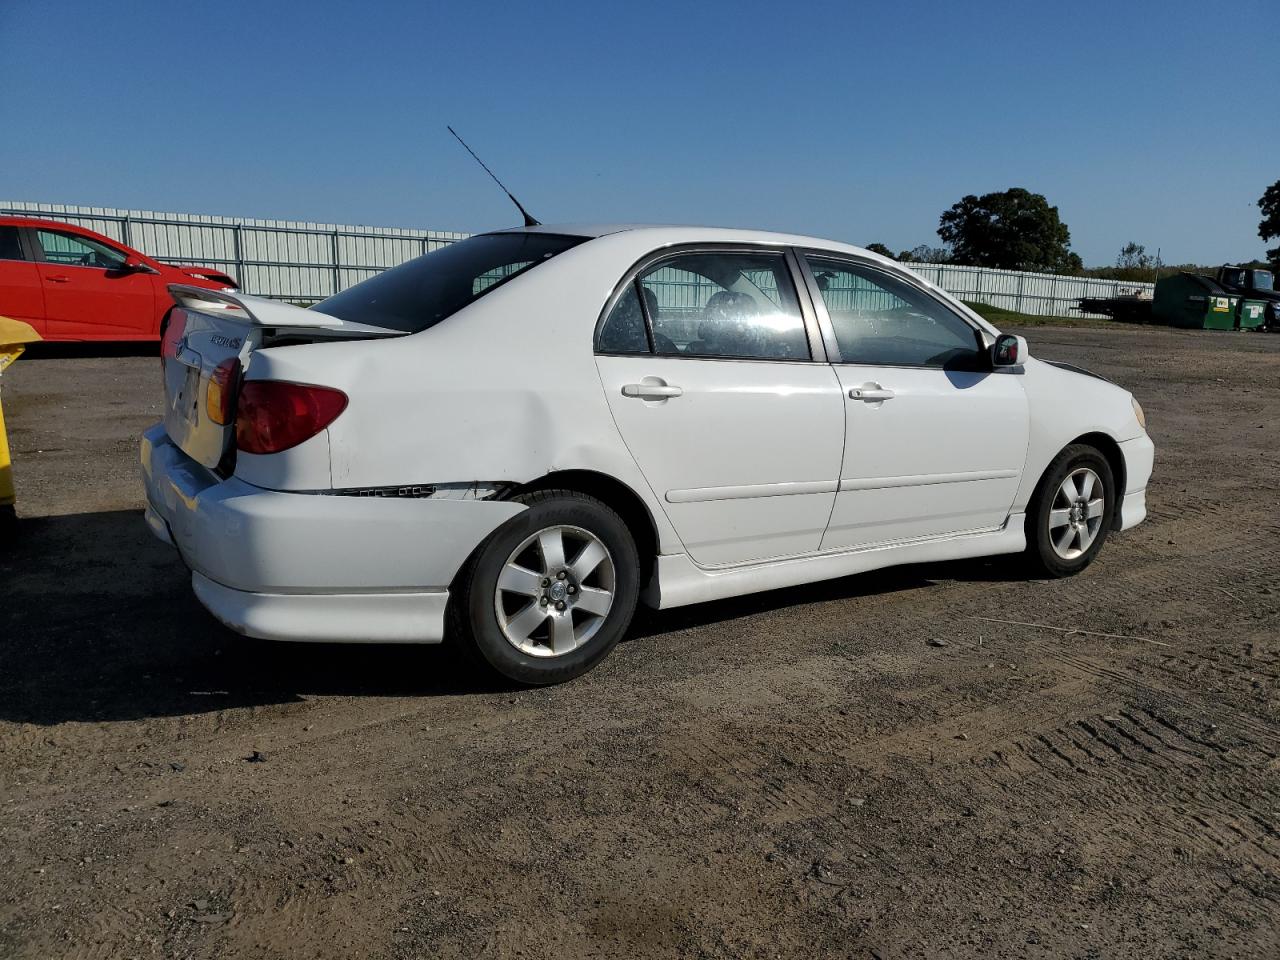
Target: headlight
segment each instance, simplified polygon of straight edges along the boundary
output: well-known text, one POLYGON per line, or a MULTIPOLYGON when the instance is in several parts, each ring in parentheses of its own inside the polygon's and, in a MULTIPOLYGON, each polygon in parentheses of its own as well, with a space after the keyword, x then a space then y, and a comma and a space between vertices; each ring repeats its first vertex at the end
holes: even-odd
POLYGON ((1136 419, 1144 431, 1146 430, 1146 418, 1142 407, 1136 398, 1131 397, 1131 402, 1136 419))

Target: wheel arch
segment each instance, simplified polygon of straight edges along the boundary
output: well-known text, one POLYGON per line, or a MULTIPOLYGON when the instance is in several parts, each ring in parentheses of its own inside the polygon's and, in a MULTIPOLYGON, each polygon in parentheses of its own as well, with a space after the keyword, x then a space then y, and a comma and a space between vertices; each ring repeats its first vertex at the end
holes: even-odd
POLYGON ((656 569, 656 559, 659 553, 659 537, 656 523, 648 507, 640 496, 628 485, 607 474, 585 469, 552 471, 533 481, 510 489, 504 495, 504 499, 520 494, 543 489, 569 489, 595 497, 618 513, 635 539, 641 570, 641 589, 652 579, 656 569))
MULTIPOLYGON (((1101 432, 1089 432, 1073 439, 1059 450, 1059 454, 1068 447, 1074 445, 1085 445, 1093 447, 1099 451, 1106 460, 1111 470, 1116 486, 1115 494, 1116 502, 1113 518, 1112 528, 1119 531, 1121 524, 1121 513, 1120 506, 1123 502, 1127 485, 1127 479, 1124 455, 1117 441, 1108 434, 1101 432)), ((1044 474, 1039 482, 1043 482, 1044 474)), ((1050 467, 1046 467, 1045 474, 1050 467)))

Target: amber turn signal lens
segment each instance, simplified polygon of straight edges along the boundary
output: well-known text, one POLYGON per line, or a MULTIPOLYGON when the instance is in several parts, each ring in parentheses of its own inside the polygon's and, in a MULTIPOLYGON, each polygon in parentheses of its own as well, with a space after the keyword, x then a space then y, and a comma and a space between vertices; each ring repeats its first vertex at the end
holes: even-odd
POLYGON ((235 394, 240 368, 239 358, 230 358, 221 362, 214 370, 209 380, 206 393, 206 411, 210 420, 217 424, 224 425, 231 423, 234 417, 235 394))

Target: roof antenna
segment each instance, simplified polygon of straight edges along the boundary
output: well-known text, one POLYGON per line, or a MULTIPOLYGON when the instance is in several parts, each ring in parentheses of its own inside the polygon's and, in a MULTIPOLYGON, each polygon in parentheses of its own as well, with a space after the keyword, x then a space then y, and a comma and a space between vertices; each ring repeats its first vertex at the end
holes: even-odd
POLYGON ((519 210, 524 218, 524 227, 541 226, 540 222, 530 215, 524 207, 456 132, 451 126, 447 126, 448 130, 506 194, 512 202, 519 210))

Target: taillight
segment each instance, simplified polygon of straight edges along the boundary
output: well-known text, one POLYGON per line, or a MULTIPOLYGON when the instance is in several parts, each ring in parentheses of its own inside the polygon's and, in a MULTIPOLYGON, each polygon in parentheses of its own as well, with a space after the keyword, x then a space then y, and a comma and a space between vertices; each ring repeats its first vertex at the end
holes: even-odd
POLYGON ((178 346, 184 335, 187 322, 187 314, 185 310, 176 307, 170 310, 161 342, 161 359, 172 359, 176 357, 178 346))
POLYGON ((235 411, 235 395, 241 367, 239 357, 232 357, 221 362, 211 373, 206 392, 206 413, 214 423, 222 425, 230 423, 235 411))
POLYGON ((269 380, 248 380, 241 386, 236 417, 236 441, 239 451, 256 454, 277 453, 295 446, 321 432, 341 414, 349 401, 343 392, 328 387, 269 380))

